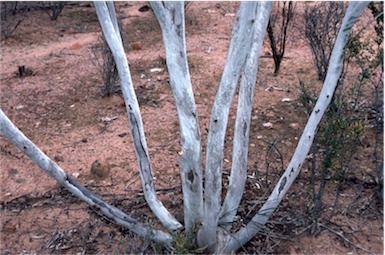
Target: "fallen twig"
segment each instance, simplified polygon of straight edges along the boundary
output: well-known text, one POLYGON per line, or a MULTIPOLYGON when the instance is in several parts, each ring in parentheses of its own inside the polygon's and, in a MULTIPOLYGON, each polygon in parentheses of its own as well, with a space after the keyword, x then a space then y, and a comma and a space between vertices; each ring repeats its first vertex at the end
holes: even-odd
POLYGON ((326 229, 335 234, 351 245, 366 252, 370 254, 374 254, 374 253, 360 246, 355 244, 347 238, 341 233, 342 231, 340 232, 328 227, 325 225, 320 223, 319 226, 320 226, 326 229))
POLYGON ((270 91, 274 90, 281 91, 290 91, 290 88, 288 87, 278 87, 271 85, 270 85, 264 89, 266 90, 264 91, 270 91))

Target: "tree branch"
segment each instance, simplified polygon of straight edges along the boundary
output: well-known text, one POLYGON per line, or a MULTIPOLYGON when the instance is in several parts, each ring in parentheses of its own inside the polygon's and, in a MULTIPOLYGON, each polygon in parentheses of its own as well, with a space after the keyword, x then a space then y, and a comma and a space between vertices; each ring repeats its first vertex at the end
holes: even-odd
POLYGON ((136 154, 138 161, 143 190, 147 202, 149 206, 165 227, 171 230, 175 230, 183 227, 169 212, 157 198, 154 187, 151 165, 144 132, 139 106, 133 86, 128 64, 121 39, 118 32, 113 26, 109 11, 105 2, 94 1, 94 3, 98 17, 100 23, 107 42, 114 56, 120 78, 122 91, 124 98, 134 144, 136 154))
POLYGON ((228 53, 226 63, 218 91, 216 96, 211 114, 206 157, 205 185, 204 218, 202 226, 198 234, 198 238, 199 246, 203 247, 207 245, 208 249, 212 249, 216 241, 216 232, 221 206, 221 199, 222 183, 221 176, 223 157, 224 141, 230 106, 236 89, 241 70, 245 64, 246 58, 251 48, 253 35, 251 36, 255 20, 257 2, 242 2, 235 19, 228 53))
POLYGON ((308 121, 295 152, 287 168, 268 199, 258 212, 246 226, 230 237, 225 252, 232 252, 238 249, 256 235, 265 224, 280 203, 298 175, 312 144, 319 123, 327 107, 330 103, 340 76, 343 64, 344 50, 351 28, 357 20, 359 16, 366 7, 369 2, 350 2, 340 30, 334 46, 327 74, 320 96, 308 121))
POLYGON ((165 49, 171 89, 172 89, 177 110, 181 136, 181 149, 178 154, 179 156, 184 202, 184 214, 186 232, 190 233, 193 227, 201 223, 203 211, 202 163, 201 154, 201 137, 196 109, 187 60, 185 36, 184 11, 184 6, 183 2, 165 2, 162 4, 159 2, 150 2, 162 30, 163 40, 165 49))
POLYGON ((43 170, 53 178, 60 184, 68 189, 72 193, 90 205, 99 210, 107 217, 117 224, 126 228, 141 236, 142 236, 151 240, 162 242, 170 246, 172 241, 172 236, 162 231, 152 229, 132 218, 119 209, 107 203, 101 199, 91 191, 86 188, 65 172, 58 164, 53 161, 45 154, 30 140, 11 122, 0 108, 0 131, 8 140, 14 144, 21 150, 34 162, 43 170))
POLYGON ((229 231, 230 224, 233 220, 235 216, 244 191, 245 184, 247 176, 247 166, 248 150, 250 126, 250 122, 253 103, 255 85, 256 81, 259 58, 263 43, 264 37, 269 20, 269 17, 271 9, 271 2, 258 2, 253 41, 250 54, 247 58, 240 85, 240 90, 238 100, 238 104, 234 136, 233 159, 231 171, 231 176, 228 191, 222 208, 219 222, 228 226, 227 228, 229 231))

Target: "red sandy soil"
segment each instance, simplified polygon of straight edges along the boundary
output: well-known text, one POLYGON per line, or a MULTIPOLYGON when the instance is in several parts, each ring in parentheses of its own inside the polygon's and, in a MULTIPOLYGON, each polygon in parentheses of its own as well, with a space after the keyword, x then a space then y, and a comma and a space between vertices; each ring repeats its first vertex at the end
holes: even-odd
MULTIPOLYGON (((94 52, 99 43, 101 31, 93 5, 86 2, 65 7, 56 22, 51 20, 44 10, 31 10, 12 36, 1 41, 1 108, 20 129, 51 158, 58 162, 60 166, 104 199, 144 222, 156 226, 160 225, 147 207, 143 198, 137 164, 123 101, 120 96, 102 97, 99 87, 103 82, 97 66, 94 52), (90 168, 96 159, 105 164, 108 169, 103 176, 90 168), (18 77, 15 73, 22 64, 32 69, 33 75, 18 77), (102 122, 102 117, 118 117, 110 122, 102 122)), ((5 138, 0 135, 1 254, 29 253, 33 254, 156 253, 155 245, 136 236, 128 231, 115 226, 62 188, 5 138)), ((374 129, 369 127, 353 162, 353 170, 349 175, 360 181, 347 183, 340 196, 335 215, 326 227, 312 223, 305 209, 310 204, 310 174, 305 167, 272 220, 261 233, 248 244, 241 253, 339 254, 372 253, 379 254, 383 252, 383 211, 375 196, 375 185, 371 185, 369 176, 375 176, 372 154, 374 137, 374 129)), ((298 31, 293 30, 279 75, 273 76, 274 64, 269 54, 267 37, 262 54, 255 93, 249 152, 250 176, 240 212, 246 222, 256 211, 281 172, 281 163, 287 166, 308 117, 298 101, 300 79, 312 89, 319 91, 322 85, 317 79, 310 49, 298 31), (270 149, 273 142, 283 157, 283 161, 270 149), (269 86, 276 86, 287 90, 265 90, 269 86), (266 173, 266 161, 271 162, 270 173, 266 173), (273 124, 272 128, 263 127, 268 122, 273 124)), ((161 200, 177 218, 182 218, 182 201, 177 156, 179 148, 179 129, 173 97, 167 81, 167 72, 160 28, 152 12, 138 12, 145 2, 118 2, 115 7, 122 18, 125 44, 134 84, 139 99, 156 185, 161 200), (149 71, 153 68, 165 68, 160 73, 149 71)), ((188 9, 186 15, 187 50, 192 81, 198 112, 203 144, 206 143, 210 111, 225 62, 233 18, 239 3, 195 2, 188 9)), ((226 145, 224 168, 231 167, 232 135, 237 98, 235 98, 231 112, 226 145)), ((333 205, 337 184, 327 185, 325 204, 333 205)), ((301 24, 302 8, 297 8, 296 24, 301 24)))

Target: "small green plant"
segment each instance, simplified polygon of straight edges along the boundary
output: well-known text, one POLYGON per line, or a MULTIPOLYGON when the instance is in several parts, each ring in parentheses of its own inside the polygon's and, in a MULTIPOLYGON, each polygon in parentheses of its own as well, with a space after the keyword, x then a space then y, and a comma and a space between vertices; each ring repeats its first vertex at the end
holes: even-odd
POLYGON ((348 61, 357 63, 359 73, 354 87, 356 96, 353 102, 357 109, 361 106, 360 110, 364 110, 368 124, 374 128, 375 138, 373 149, 373 163, 377 173, 376 177, 371 176, 378 185, 377 195, 380 200, 383 200, 383 168, 384 164, 383 149, 383 141, 380 134, 383 132, 383 106, 384 86, 383 82, 384 64, 383 60, 384 56, 383 43, 383 21, 384 9, 383 2, 373 2, 367 7, 371 10, 373 17, 372 21, 376 21, 371 36, 361 37, 362 30, 369 28, 370 23, 365 27, 357 32, 353 33, 348 41, 346 53, 348 61), (363 95, 361 88, 365 88, 369 93, 367 103, 363 104, 359 102, 363 95))
MULTIPOLYGON (((314 141, 311 158, 311 191, 312 205, 310 205, 308 213, 310 213, 312 219, 315 223, 322 219, 324 210, 323 199, 325 189, 327 184, 331 181, 338 183, 338 191, 342 188, 346 178, 346 175, 350 168, 350 162, 364 134, 366 123, 365 119, 360 118, 356 116, 350 111, 346 102, 346 98, 342 96, 341 90, 338 95, 333 97, 330 105, 320 125, 317 136, 314 141)), ((315 93, 306 89, 304 84, 301 80, 300 84, 302 93, 300 95, 298 101, 302 104, 305 109, 306 113, 310 115, 317 100, 315 93)), ((336 205, 338 198, 340 192, 337 192, 334 206, 336 205)))
MULTIPOLYGON (((378 194, 382 194, 383 177, 382 173, 383 163, 381 140, 379 134, 383 128, 383 44, 382 33, 378 33, 378 27, 383 26, 383 18, 379 19, 383 12, 383 3, 378 7, 370 5, 374 18, 377 22, 373 36, 362 37, 362 30, 368 30, 369 24, 352 32, 346 47, 342 73, 338 82, 337 88, 330 105, 320 124, 317 135, 314 140, 311 157, 311 161, 308 168, 311 172, 311 190, 309 194, 308 212, 314 224, 325 219, 328 223, 334 214, 341 190, 346 186, 347 175, 352 169, 352 159, 362 142, 368 127, 374 127, 376 137, 373 147, 374 167, 378 172, 375 180, 378 184, 378 194), (332 208, 328 216, 328 220, 325 216, 325 206, 323 197, 326 185, 337 183, 337 190, 333 204, 327 206, 332 208)), ((313 91, 309 91, 305 86, 304 82, 300 81, 301 93, 298 100, 303 106, 307 114, 310 115, 318 99, 313 91)), ((324 6, 316 12, 316 8, 311 12, 307 12, 308 16, 307 25, 314 23, 314 16, 328 14, 338 16, 342 5, 328 11, 320 11, 324 6)), ((315 59, 319 58, 317 52, 329 52, 328 45, 317 44, 319 51, 313 52, 315 59)), ((324 67, 317 70, 321 81, 325 78, 321 71, 327 69, 328 62, 318 61, 324 67)), ((320 58, 326 60, 327 58, 320 58)))
POLYGON ((305 85, 303 81, 299 81, 300 85, 301 92, 298 100, 300 104, 304 107, 307 114, 308 115, 310 116, 311 113, 318 99, 318 98, 315 93, 308 91, 305 87, 305 85))
POLYGON ((187 236, 185 232, 179 232, 174 236, 174 240, 172 245, 174 250, 173 249, 173 254, 200 254, 204 253, 205 249, 206 248, 198 248, 195 243, 193 239, 189 238, 196 235, 196 231, 194 228, 192 232, 188 235, 187 236))

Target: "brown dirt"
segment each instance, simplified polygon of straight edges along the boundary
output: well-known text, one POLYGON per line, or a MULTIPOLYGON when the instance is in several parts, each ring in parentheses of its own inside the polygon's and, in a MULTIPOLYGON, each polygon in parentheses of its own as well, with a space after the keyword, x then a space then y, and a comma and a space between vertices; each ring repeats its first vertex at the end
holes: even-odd
MULTIPOLYGON (((57 21, 51 21, 43 10, 31 10, 12 36, 1 41, 1 108, 20 129, 51 158, 58 162, 60 166, 104 199, 135 217, 156 226, 160 225, 144 203, 139 175, 123 101, 119 95, 103 98, 99 89, 102 84, 101 76, 95 65, 94 47, 98 44, 100 29, 94 8, 89 4, 66 6, 57 21), (14 73, 23 65, 32 68, 33 75, 19 77, 14 73), (102 117, 118 117, 110 122, 101 122, 102 117), (98 169, 92 167, 96 160, 102 162, 98 169)), ((28 253, 154 253, 155 246, 110 223, 82 202, 63 189, 1 135, 0 137, 1 171, 1 207, 0 246, 1 254, 28 253)), ((369 128, 353 163, 352 181, 347 183, 341 195, 332 223, 324 227, 312 223, 308 216, 310 172, 303 170, 272 220, 261 234, 251 241, 243 252, 306 254, 371 253, 383 253, 383 212, 375 197, 375 191, 368 177, 375 175, 372 156, 374 136, 373 128, 369 128)), ((240 214, 248 220, 259 206, 284 166, 288 163, 306 122, 304 108, 297 103, 300 79, 317 91, 321 86, 314 69, 310 50, 298 32, 294 31, 279 75, 273 76, 274 62, 268 55, 261 58, 254 102, 249 153, 250 176, 240 214), (288 91, 264 90, 271 85, 290 89, 288 91), (270 149, 273 143, 282 156, 282 159, 270 149), (273 128, 267 128, 261 124, 271 121, 273 128), (269 174, 266 169, 266 161, 271 162, 269 174), (290 98, 289 102, 282 102, 283 98, 290 98)), ((138 9, 146 2, 118 2, 118 15, 122 16, 125 42, 133 80, 140 104, 148 145, 160 198, 178 218, 182 217, 182 201, 180 193, 177 154, 179 147, 179 128, 172 94, 167 82, 167 71, 151 73, 150 68, 165 68, 161 32, 152 11, 140 13, 138 9)), ((210 111, 225 62, 233 15, 239 3, 194 2, 186 13, 187 49, 194 93, 196 98, 203 144, 206 143, 210 111)), ((224 168, 231 166, 231 141, 236 103, 235 97, 231 114, 226 145, 224 168)), ((327 187, 325 198, 332 205, 336 190, 336 183, 327 187)), ((267 42, 262 55, 268 51, 267 42)), ((239 220, 237 228, 244 223, 239 220)))

